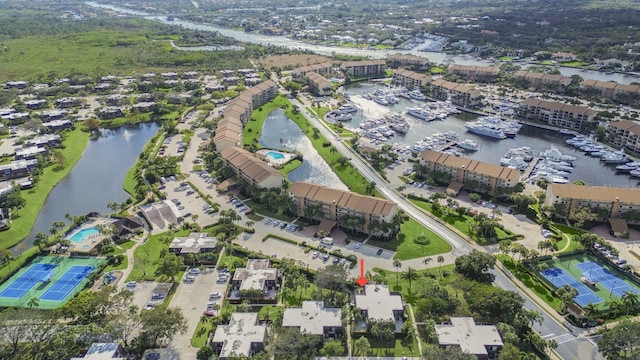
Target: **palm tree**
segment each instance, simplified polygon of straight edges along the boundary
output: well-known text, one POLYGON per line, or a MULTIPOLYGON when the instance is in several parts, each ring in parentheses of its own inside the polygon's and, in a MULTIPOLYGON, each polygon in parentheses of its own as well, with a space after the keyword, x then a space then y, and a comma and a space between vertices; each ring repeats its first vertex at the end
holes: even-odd
POLYGON ((39 307, 39 299, 37 297, 33 297, 28 301, 27 306, 30 308, 35 308, 39 307))
POLYGON ((596 317, 599 311, 598 307, 592 303, 590 301, 587 305, 582 308, 587 318, 592 318, 596 317))
POLYGON ((622 304, 626 311, 626 315, 627 315, 636 309, 639 301, 637 296, 635 293, 627 291, 622 295, 620 299, 622 304))
POLYGON ((578 290, 566 284, 560 288, 556 290, 556 294, 561 301, 562 301, 563 305, 562 311, 564 312, 573 301, 573 300, 578 294, 578 290))
POLYGON ((393 265, 396 269, 397 279, 397 287, 399 284, 399 270, 402 266, 402 263, 398 260, 394 260, 393 265))
POLYGON ((440 254, 437 258, 437 261, 439 265, 438 270, 441 276, 442 273, 441 272, 441 267, 442 265, 445 261, 444 257, 441 255, 440 254))
POLYGON ((239 306, 238 304, 238 310, 242 312, 248 312, 250 309, 251 311, 251 305, 249 300, 243 300, 239 306))
POLYGON ((9 270, 11 270, 11 261, 15 260, 14 259, 13 253, 8 249, 4 249, 0 251, 0 260, 2 260, 0 264, 5 264, 5 263, 9 266, 9 270))
POLYGON ((365 357, 367 356, 371 346, 367 338, 363 336, 358 339, 354 342, 354 352, 361 355, 365 357))
POLYGON ((433 258, 429 257, 425 257, 427 258, 424 258, 422 262, 425 266, 427 268, 429 267, 429 263, 433 261, 433 258))
POLYGON ((412 280, 417 280, 418 278, 418 273, 413 268, 409 267, 408 268, 405 272, 403 272, 402 276, 404 280, 408 280, 409 288, 409 294, 411 294, 412 282, 412 280))
POLYGON ((38 247, 40 252, 42 252, 47 245, 48 245, 49 237, 45 234, 41 232, 38 232, 35 236, 33 244, 37 246, 38 247))

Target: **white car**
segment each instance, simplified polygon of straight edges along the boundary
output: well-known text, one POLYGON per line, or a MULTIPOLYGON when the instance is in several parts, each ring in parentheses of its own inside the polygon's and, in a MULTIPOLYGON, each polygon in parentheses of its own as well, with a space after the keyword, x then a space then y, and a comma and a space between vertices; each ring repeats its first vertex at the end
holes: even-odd
POLYGON ((319 254, 317 251, 314 251, 312 254, 312 259, 314 259, 318 258, 319 254))
POLYGON ((127 287, 136 287, 137 285, 138 284, 134 281, 131 281, 127 283, 126 286, 127 287))
POLYGON ((362 243, 359 243, 359 242, 355 244, 354 249, 360 249, 362 245, 362 243))
POLYGON ((213 292, 215 293, 211 293, 209 297, 211 299, 217 299, 221 298, 221 294, 218 292, 213 292))
POLYGON ((190 275, 188 275, 184 278, 184 282, 187 283, 193 283, 195 281, 195 277, 190 275))
POLYGON ((194 275, 196 275, 200 273, 200 269, 196 268, 193 268, 189 269, 188 273, 194 275))

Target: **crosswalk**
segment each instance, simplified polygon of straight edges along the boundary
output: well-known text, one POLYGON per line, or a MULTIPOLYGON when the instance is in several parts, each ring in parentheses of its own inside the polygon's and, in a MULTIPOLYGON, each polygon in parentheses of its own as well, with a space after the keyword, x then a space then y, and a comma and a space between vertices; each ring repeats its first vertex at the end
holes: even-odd
POLYGON ((559 335, 546 340, 554 340, 558 343, 556 344, 561 344, 569 342, 577 338, 576 337, 576 336, 570 333, 566 333, 566 334, 559 335))

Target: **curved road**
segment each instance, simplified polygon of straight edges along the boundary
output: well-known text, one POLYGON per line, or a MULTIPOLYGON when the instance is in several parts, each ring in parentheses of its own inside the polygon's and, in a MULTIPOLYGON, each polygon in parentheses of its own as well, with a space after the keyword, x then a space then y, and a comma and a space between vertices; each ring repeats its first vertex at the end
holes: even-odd
MULTIPOLYGON (((428 228, 452 245, 454 255, 458 256, 470 253, 475 248, 457 234, 428 216, 404 197, 392 188, 389 183, 376 172, 349 146, 341 141, 335 141, 337 135, 321 121, 307 111, 305 105, 295 98, 290 101, 299 107, 300 111, 309 121, 315 127, 328 139, 341 155, 350 159, 352 165, 369 181, 375 181, 377 189, 388 199, 396 203, 406 213, 424 226, 428 228)), ((599 360, 604 359, 597 350, 596 344, 579 334, 580 329, 575 328, 569 324, 563 325, 550 315, 524 292, 514 284, 507 274, 500 271, 494 271, 495 277, 494 284, 504 289, 518 292, 525 300, 525 308, 536 311, 542 315, 543 319, 542 324, 535 324, 534 329, 546 340, 554 339, 559 343, 556 352, 564 360, 581 360, 590 359, 599 360)))

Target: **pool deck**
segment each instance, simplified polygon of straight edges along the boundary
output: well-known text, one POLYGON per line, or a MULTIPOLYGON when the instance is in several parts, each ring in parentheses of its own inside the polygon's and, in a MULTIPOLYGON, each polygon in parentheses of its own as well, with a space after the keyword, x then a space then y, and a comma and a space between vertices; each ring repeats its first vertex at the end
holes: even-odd
MULTIPOLYGON (((93 251, 95 247, 99 245, 105 239, 109 236, 102 234, 97 234, 93 234, 87 237, 82 241, 75 242, 71 242, 69 246, 69 251, 74 252, 89 253, 93 251)), ((101 218, 95 220, 86 222, 81 225, 76 229, 70 233, 64 238, 68 240, 76 234, 81 231, 85 229, 91 228, 101 224, 104 225, 109 225, 114 222, 112 219, 101 218)))
POLYGON ((271 149, 261 149, 256 152, 256 154, 259 158, 263 159, 271 166, 276 167, 280 167, 286 164, 298 156, 294 153, 285 152, 277 150, 271 149), (275 159, 271 156, 267 156, 268 153, 276 153, 284 156, 280 159, 275 159))

